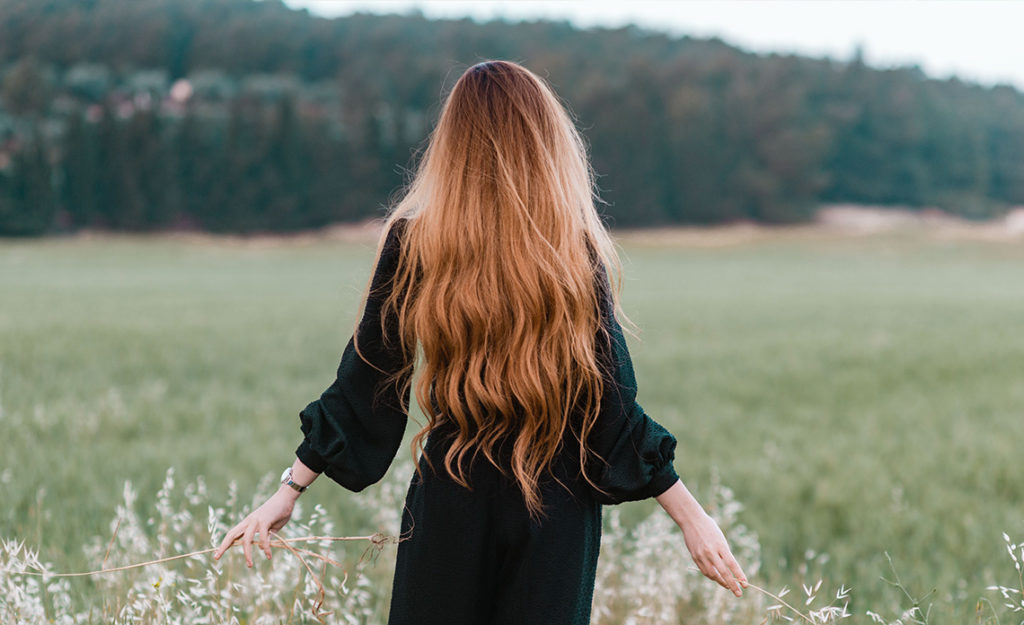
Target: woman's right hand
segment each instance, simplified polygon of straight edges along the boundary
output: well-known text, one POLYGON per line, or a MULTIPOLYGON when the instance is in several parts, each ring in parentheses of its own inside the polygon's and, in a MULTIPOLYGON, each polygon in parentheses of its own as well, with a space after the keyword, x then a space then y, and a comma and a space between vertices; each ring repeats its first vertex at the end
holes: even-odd
POLYGON ((282 485, 275 494, 229 531, 214 554, 214 559, 218 561, 225 551, 231 547, 234 542, 240 538, 247 565, 250 569, 253 565, 252 549, 255 533, 260 535, 259 545, 269 560, 272 556, 270 545, 270 534, 281 529, 290 519, 298 493, 290 487, 282 485))
POLYGON ((683 531, 685 543, 695 563, 705 576, 733 592, 738 597, 742 596, 741 586, 745 588, 748 584, 746 577, 732 554, 724 534, 712 517, 703 511, 688 516, 680 526, 683 531))

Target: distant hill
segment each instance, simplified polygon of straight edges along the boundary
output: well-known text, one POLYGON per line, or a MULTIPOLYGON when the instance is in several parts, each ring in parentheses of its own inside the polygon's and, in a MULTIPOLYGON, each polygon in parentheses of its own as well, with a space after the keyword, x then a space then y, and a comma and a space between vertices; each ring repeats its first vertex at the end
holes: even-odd
POLYGON ((489 57, 520 61, 548 79, 568 105, 589 142, 607 217, 616 226, 753 221, 779 223, 808 220, 822 201, 932 207, 970 218, 991 217, 1024 202, 1024 95, 1009 86, 988 87, 927 77, 918 67, 878 70, 863 63, 746 52, 717 39, 678 37, 636 27, 579 29, 564 21, 519 22, 428 19, 421 15, 356 15, 326 20, 273 0, 0 0, 0 234, 33 234, 89 227, 135 230, 197 228, 218 231, 271 231, 304 229, 376 215, 400 185, 413 156, 435 120, 441 95, 467 66, 489 57))

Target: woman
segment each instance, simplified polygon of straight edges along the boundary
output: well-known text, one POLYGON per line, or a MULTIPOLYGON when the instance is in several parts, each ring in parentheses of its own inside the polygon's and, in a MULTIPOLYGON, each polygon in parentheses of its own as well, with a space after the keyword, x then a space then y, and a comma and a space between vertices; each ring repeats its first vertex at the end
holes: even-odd
POLYGON ((405 430, 414 366, 419 375, 414 392, 428 422, 413 438, 411 453, 421 452, 407 496, 393 586, 389 625, 589 623, 600 540, 602 506, 654 497, 675 520, 699 569, 738 596, 747 582, 718 526, 683 485, 673 467, 676 439, 636 403, 636 382, 620 324, 618 256, 595 208, 594 177, 583 142, 567 112, 543 79, 516 63, 490 60, 471 66, 454 85, 407 191, 388 216, 361 318, 345 350, 333 385, 299 414, 304 438, 278 492, 227 533, 214 558, 239 539, 250 567, 254 538, 270 559, 269 537, 289 520, 296 497, 322 473, 354 492, 380 480, 394 459, 405 430))

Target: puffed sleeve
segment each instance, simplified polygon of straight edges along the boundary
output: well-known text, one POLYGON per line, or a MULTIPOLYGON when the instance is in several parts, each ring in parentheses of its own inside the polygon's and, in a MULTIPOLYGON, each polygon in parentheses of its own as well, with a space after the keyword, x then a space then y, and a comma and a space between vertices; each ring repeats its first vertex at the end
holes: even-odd
POLYGON ((605 371, 604 388, 598 420, 588 439, 588 446, 597 451, 606 460, 606 464, 597 459, 595 472, 588 474, 600 476, 595 481, 608 495, 594 491, 595 497, 603 504, 611 505, 654 497, 663 493, 679 479, 673 465, 677 440, 669 431, 645 413, 636 399, 637 385, 631 360, 620 324, 615 318, 608 280, 602 267, 597 272, 599 298, 601 305, 602 326, 607 332, 598 332, 597 351, 605 371))
MULTIPOLYGON (((325 474, 346 489, 357 492, 380 480, 394 460, 403 437, 408 417, 409 392, 406 388, 400 399, 395 386, 385 384, 387 377, 402 368, 406 360, 397 338, 392 336, 385 345, 384 332, 395 333, 397 323, 389 316, 382 331, 379 313, 397 267, 405 219, 396 221, 386 236, 372 279, 363 315, 357 328, 360 350, 375 366, 366 363, 355 350, 354 340, 350 338, 341 359, 335 380, 318 399, 308 404, 300 413, 301 429, 305 437, 296 451, 297 457, 313 471, 325 474)), ((405 375, 396 384, 406 381, 405 375)))

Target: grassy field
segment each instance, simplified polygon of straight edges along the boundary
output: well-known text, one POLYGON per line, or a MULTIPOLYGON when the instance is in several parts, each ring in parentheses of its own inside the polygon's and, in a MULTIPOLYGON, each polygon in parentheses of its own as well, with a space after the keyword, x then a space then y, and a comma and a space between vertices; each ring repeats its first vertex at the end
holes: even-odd
MULTIPOLYGON (((819 576, 852 587, 850 611, 891 609, 900 598, 879 576, 892 577, 883 552, 889 552, 905 585, 921 594, 936 587, 931 623, 966 623, 981 596, 1001 604, 987 586, 1016 578, 1000 533, 1024 539, 1024 245, 938 240, 919 235, 789 237, 784 234, 723 246, 655 244, 625 235, 625 309, 643 331, 631 344, 644 408, 678 437, 676 468, 686 483, 700 492, 715 470, 745 506, 739 518, 759 536, 763 561, 754 582, 774 588, 819 576)), ((233 479, 245 497, 262 477, 289 464, 301 436, 297 412, 329 384, 352 326, 372 260, 372 243, 195 241, 164 239, 101 238, 0 242, 0 536, 17 537, 41 548, 41 557, 71 571, 87 566, 82 545, 105 534, 127 479, 140 491, 140 507, 150 506, 169 466, 183 482, 204 475, 211 493, 224 493, 233 479)), ((366 533, 367 515, 348 492, 322 480, 303 500, 321 504, 340 522, 342 534, 366 533)), ((653 500, 620 506, 625 523, 636 523, 657 507, 653 500)))

